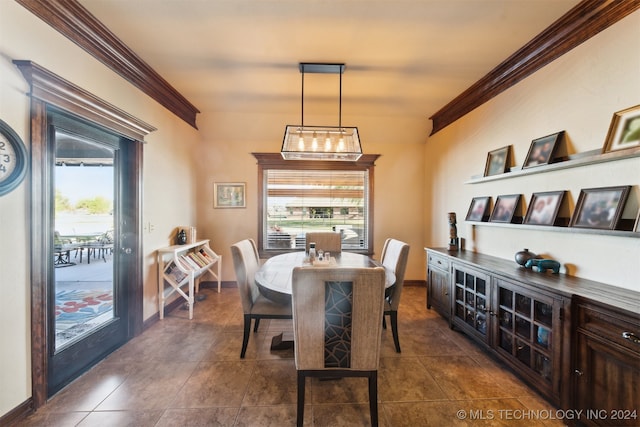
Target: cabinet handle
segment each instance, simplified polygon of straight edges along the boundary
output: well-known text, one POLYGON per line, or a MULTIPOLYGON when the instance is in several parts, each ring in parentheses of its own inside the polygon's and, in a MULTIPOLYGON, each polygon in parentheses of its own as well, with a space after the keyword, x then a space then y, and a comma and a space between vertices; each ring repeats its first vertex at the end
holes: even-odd
POLYGON ((640 340, 634 333, 630 332, 622 332, 622 337, 625 339, 637 344, 640 344, 640 340))
POLYGON ((574 372, 577 376, 582 376, 583 374, 583 372, 577 369, 575 369, 574 372))

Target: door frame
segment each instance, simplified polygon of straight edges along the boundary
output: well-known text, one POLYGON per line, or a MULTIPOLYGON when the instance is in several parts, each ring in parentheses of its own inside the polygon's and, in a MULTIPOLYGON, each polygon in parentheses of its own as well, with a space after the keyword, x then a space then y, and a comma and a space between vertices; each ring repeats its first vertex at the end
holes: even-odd
POLYGON ((47 402, 48 344, 48 326, 47 311, 49 282, 53 279, 50 266, 52 242, 43 241, 43 236, 50 235, 50 207, 53 202, 50 189, 51 185, 50 145, 48 139, 47 105, 51 105, 106 128, 133 141, 135 147, 132 186, 135 216, 133 227, 137 232, 131 246, 137 255, 133 261, 132 270, 135 276, 128 295, 130 306, 128 322, 129 338, 141 333, 143 325, 142 240, 142 165, 144 136, 157 129, 79 87, 63 79, 31 61, 13 60, 29 85, 30 107, 30 151, 31 157, 29 214, 31 219, 31 257, 31 314, 32 400, 33 408, 37 409, 47 402))

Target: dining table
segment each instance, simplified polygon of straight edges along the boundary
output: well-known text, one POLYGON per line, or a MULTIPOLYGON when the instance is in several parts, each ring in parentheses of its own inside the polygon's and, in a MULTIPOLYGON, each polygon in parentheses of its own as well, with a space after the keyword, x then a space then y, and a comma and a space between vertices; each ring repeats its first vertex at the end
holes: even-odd
MULTIPOLYGON (((385 267, 385 289, 389 288, 396 282, 395 271, 383 266, 380 262, 364 254, 349 252, 331 253, 329 260, 310 262, 308 255, 303 251, 295 251, 271 257, 259 268, 255 275, 255 281, 261 294, 274 302, 282 304, 291 304, 292 286, 292 275, 294 267, 319 268, 366 268, 385 267)), ((270 350, 284 350, 292 348, 294 344, 292 337, 286 338, 283 332, 272 338, 270 350)))
POLYGON ((309 263, 307 254, 303 251, 296 251, 270 257, 259 269, 255 275, 255 281, 261 294, 272 301, 283 304, 290 304, 292 291, 292 272, 295 267, 322 268, 364 268, 385 267, 385 288, 391 287, 395 282, 395 272, 391 269, 383 266, 380 262, 364 254, 349 252, 330 253, 330 259, 322 262, 309 263))

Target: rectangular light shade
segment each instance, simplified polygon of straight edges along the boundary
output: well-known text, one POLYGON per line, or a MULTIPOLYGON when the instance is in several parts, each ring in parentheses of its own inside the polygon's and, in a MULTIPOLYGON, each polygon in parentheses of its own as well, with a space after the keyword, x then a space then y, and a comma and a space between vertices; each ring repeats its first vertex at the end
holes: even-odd
POLYGON ((350 127, 311 126, 290 125, 286 126, 281 153, 283 158, 287 160, 326 160, 349 161, 357 161, 362 155, 362 151, 357 128, 350 127))

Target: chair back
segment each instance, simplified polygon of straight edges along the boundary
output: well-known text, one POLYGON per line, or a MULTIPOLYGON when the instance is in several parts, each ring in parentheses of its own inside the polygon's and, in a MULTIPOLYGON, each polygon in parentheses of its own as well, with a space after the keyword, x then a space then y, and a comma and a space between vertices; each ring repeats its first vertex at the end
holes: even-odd
POLYGON ((301 370, 347 370, 370 371, 378 369, 382 327, 380 319, 383 315, 385 273, 383 267, 369 268, 335 268, 297 267, 293 269, 292 282, 292 295, 296 369, 301 370))
POLYGON ((251 239, 245 239, 232 245, 231 249, 236 276, 238 289, 240 293, 243 310, 244 314, 250 314, 254 301, 259 297, 259 290, 255 282, 255 274, 260 266, 255 244, 251 239))
POLYGON ((328 251, 332 253, 340 253, 342 249, 341 233, 335 232, 311 232, 306 234, 306 243, 305 247, 307 253, 309 250, 309 246, 311 242, 316 242, 316 250, 328 251))
POLYGON ((399 304, 402 291, 410 246, 406 243, 395 239, 390 238, 386 240, 382 250, 381 261, 384 267, 391 269, 395 273, 396 279, 392 291, 388 298, 391 309, 397 311, 399 304))

